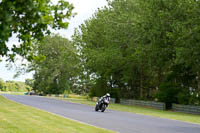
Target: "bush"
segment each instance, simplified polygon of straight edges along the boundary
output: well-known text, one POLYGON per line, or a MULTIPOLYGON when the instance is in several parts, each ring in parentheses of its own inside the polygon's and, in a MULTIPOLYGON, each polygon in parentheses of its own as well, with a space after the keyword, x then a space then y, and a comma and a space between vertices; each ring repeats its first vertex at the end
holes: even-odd
POLYGON ((190 94, 189 89, 186 89, 185 88, 181 89, 182 90, 178 93, 177 97, 178 99, 178 103, 181 104, 188 105, 190 100, 190 96, 191 98, 190 94))
POLYGON ((111 97, 116 99, 116 103, 120 103, 120 89, 118 88, 112 88, 109 92, 111 96, 111 97))
POLYGON ((180 91, 180 88, 177 86, 167 82, 165 83, 163 83, 161 84, 157 94, 156 95, 156 99, 157 97, 159 101, 166 103, 166 109, 171 109, 172 105, 172 103, 178 103, 178 99, 177 96, 180 91))
POLYGON ((3 91, 7 91, 20 92, 24 92, 30 90, 31 90, 33 89, 29 86, 25 85, 25 83, 24 82, 14 81, 8 81, 4 82, 0 87, 0 90, 3 91))
POLYGON ((108 90, 104 88, 100 88, 96 87, 98 88, 91 88, 89 92, 89 96, 92 97, 97 97, 95 96, 100 97, 106 94, 107 93, 109 92, 105 90, 108 90))
POLYGON ((194 91, 190 97, 189 102, 189 104, 196 105, 200 105, 200 97, 199 93, 195 92, 194 91))
POLYGON ((100 97, 106 94, 107 92, 108 94, 108 88, 107 87, 106 80, 102 79, 98 79, 95 84, 92 85, 89 91, 89 96, 94 97, 95 96, 100 97))

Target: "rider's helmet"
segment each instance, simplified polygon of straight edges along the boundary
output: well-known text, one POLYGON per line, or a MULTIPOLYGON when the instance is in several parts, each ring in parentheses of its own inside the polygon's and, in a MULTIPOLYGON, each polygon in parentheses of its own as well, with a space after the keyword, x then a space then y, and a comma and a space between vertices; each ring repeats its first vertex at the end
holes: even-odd
POLYGON ((110 97, 110 94, 108 93, 107 92, 106 97, 110 97))

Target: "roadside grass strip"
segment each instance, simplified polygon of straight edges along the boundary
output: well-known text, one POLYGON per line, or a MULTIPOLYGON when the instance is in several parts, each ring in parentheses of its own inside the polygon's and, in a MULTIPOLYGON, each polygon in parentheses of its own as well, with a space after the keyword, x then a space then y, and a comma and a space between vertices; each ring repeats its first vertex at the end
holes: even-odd
POLYGON ((24 95, 25 92, 15 92, 7 91, 9 92, 1 91, 0 90, 0 94, 7 94, 20 95, 24 95))
POLYGON ((49 112, 44 111, 31 107, 16 103, 7 99, 0 95, 0 133, 115 133, 112 131, 85 124, 75 121, 49 113, 49 112))
MULTIPOLYGON (((200 115, 187 114, 185 113, 169 111, 165 111, 151 108, 139 106, 134 106, 118 104, 110 104, 108 107, 108 109, 116 110, 125 112, 129 112, 132 113, 145 115, 158 117, 163 118, 174 120, 182 121, 190 123, 199 124, 200 124, 200 115)), ((87 99, 82 98, 84 99, 68 98, 57 98, 59 99, 66 100, 70 102, 84 104, 89 105, 95 107, 96 102, 91 101, 87 99)))

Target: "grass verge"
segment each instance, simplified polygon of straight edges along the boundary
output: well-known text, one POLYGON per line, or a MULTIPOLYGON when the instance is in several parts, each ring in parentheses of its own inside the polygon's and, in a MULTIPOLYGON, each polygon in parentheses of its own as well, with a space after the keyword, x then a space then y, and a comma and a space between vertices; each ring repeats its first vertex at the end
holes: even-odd
POLYGON ((85 124, 84 124, 71 120, 43 111, 40 110, 35 108, 30 107, 7 100, 7 99, 0 95, 0 133, 114 133, 114 132, 107 130, 106 130, 85 124))
MULTIPOLYGON (((157 117, 169 119, 182 121, 187 122, 193 123, 196 124, 200 124, 200 115, 196 115, 183 113, 170 111, 165 111, 151 108, 138 106, 133 106, 117 104, 110 104, 108 107, 108 109, 116 110, 120 111, 129 112, 137 114, 139 114, 151 116, 155 116, 157 117)), ((78 98, 80 99, 75 98, 71 97, 73 98, 57 98, 59 99, 66 100, 70 102, 84 104, 92 106, 95 106, 96 103, 92 101, 88 100, 84 98, 78 98)))
POLYGON ((7 91, 9 92, 1 91, 0 90, 0 94, 7 94, 20 95, 24 95, 25 92, 15 92, 7 91))

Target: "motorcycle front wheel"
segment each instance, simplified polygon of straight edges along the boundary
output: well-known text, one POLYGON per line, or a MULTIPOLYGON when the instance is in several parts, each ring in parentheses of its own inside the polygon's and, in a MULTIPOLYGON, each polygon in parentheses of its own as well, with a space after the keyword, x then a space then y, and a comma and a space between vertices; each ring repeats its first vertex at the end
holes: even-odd
POLYGON ((97 104, 95 107, 95 111, 98 111, 99 110, 97 104))

